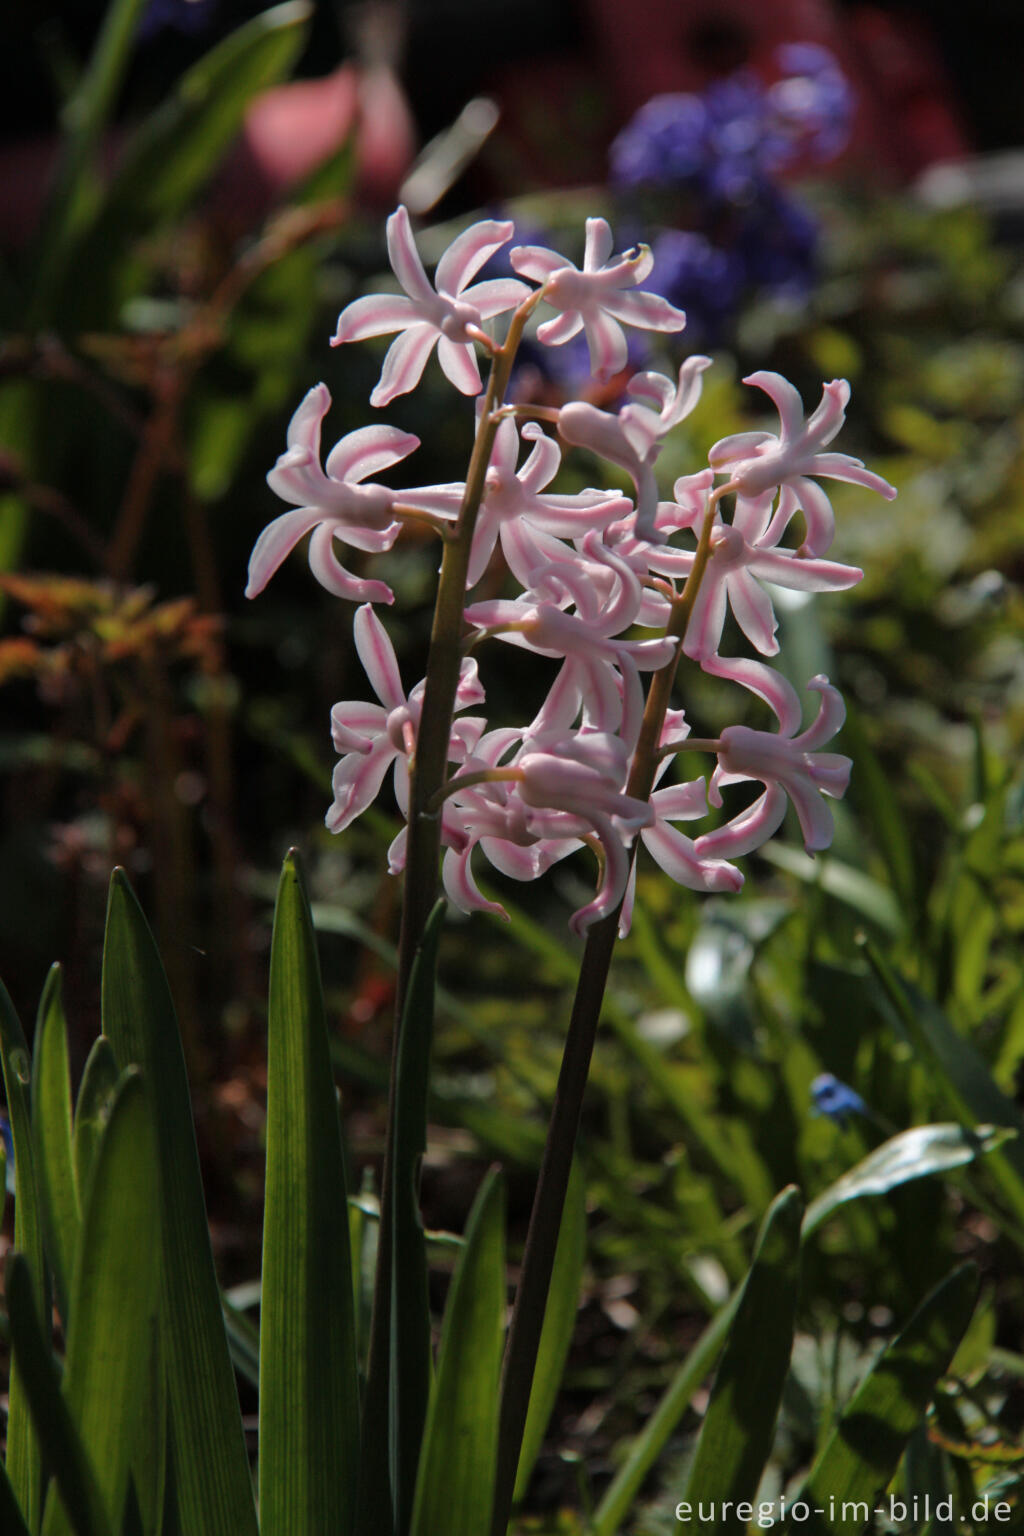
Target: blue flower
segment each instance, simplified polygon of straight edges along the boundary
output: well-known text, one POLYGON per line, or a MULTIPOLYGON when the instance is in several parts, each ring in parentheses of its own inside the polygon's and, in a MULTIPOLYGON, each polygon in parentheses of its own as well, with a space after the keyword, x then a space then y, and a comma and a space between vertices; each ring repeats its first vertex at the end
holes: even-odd
POLYGON ((850 1114, 869 1115, 867 1105, 856 1091, 830 1073, 823 1073, 816 1077, 811 1084, 811 1095, 813 1102, 812 1113, 827 1117, 844 1128, 850 1114))

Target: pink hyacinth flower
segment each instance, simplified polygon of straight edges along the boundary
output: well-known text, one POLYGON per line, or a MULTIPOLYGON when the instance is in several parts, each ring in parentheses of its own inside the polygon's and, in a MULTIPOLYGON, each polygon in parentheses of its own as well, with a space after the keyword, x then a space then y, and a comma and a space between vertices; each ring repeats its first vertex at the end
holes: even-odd
POLYGON ((497 278, 466 287, 491 256, 513 236, 514 224, 510 221, 480 220, 456 238, 438 261, 434 286, 429 282, 414 241, 409 214, 402 205, 387 220, 387 242, 391 265, 405 293, 364 296, 350 303, 340 315, 332 346, 401 331, 387 352, 379 382, 370 396, 370 404, 381 407, 417 386, 434 346, 444 374, 463 394, 477 395, 483 387, 472 340, 484 321, 514 308, 531 290, 513 278, 497 278))
POLYGON ((400 492, 375 483, 364 484, 366 477, 396 464, 420 445, 418 437, 382 424, 359 429, 343 437, 332 450, 323 469, 320 462, 321 425, 332 399, 323 383, 310 390, 292 418, 287 432, 287 449, 267 476, 268 484, 282 499, 296 504, 296 509, 279 516, 263 530, 251 554, 246 597, 255 597, 305 534, 313 530, 309 552, 310 567, 318 581, 335 595, 358 601, 393 603, 391 589, 379 581, 359 579, 340 565, 333 548, 335 540, 371 553, 390 549, 402 526, 391 514, 400 492))
POLYGON ((603 218, 587 219, 584 263, 581 270, 557 252, 538 246, 514 247, 509 258, 515 272, 543 285, 543 300, 561 313, 539 327, 537 337, 545 345, 563 345, 583 330, 588 343, 592 370, 605 381, 627 365, 628 350, 622 324, 663 332, 681 331, 686 316, 662 297, 649 292, 627 292, 648 277, 654 262, 649 248, 642 246, 610 263, 614 243, 610 227, 603 218))
POLYGON ((723 730, 719 739, 718 762, 709 786, 708 799, 714 806, 722 805, 721 786, 747 781, 761 782, 766 790, 752 805, 726 824, 697 839, 695 849, 698 858, 741 855, 758 848, 771 837, 784 820, 787 798, 795 808, 808 854, 830 846, 834 822, 822 796, 839 799, 847 790, 852 763, 847 756, 817 750, 836 735, 846 717, 842 697, 822 674, 810 680, 807 688, 821 694, 817 719, 798 735, 801 713, 798 697, 786 680, 766 666, 748 659, 716 660, 704 663, 704 670, 743 684, 771 704, 779 720, 779 732, 771 733, 734 725, 723 730))
POLYGON ((779 487, 782 491, 776 517, 780 532, 798 509, 805 513, 806 533, 803 549, 808 555, 824 555, 834 537, 834 513, 826 492, 809 477, 818 476, 858 484, 891 499, 898 494, 893 486, 849 455, 823 451, 843 425, 851 388, 845 379, 824 383, 821 403, 806 421, 799 392, 779 374, 763 370, 744 378, 745 383, 759 387, 770 396, 780 415, 779 435, 758 431, 736 434, 718 441, 709 452, 709 462, 717 472, 727 473, 731 484, 742 494, 752 498, 779 487))
MULTIPOLYGON (((406 697, 393 648, 382 623, 368 604, 358 610, 354 620, 355 646, 380 704, 344 700, 332 708, 332 737, 336 750, 342 755, 333 773, 334 801, 325 819, 329 831, 341 832, 374 801, 390 765, 395 765, 395 795, 403 814, 408 806, 408 758, 414 753, 425 684, 419 683, 406 697)), ((470 717, 454 723, 449 753, 452 761, 461 762, 476 743, 485 725, 482 719, 470 717)), ((478 679, 476 662, 464 659, 456 696, 456 711, 482 702, 484 694, 478 679)))
MULTIPOLYGON (((863 578, 861 569, 775 547, 784 529, 772 515, 773 493, 769 490, 756 497, 738 496, 731 525, 717 517, 711 536, 711 556, 702 578, 686 632, 683 649, 687 655, 698 660, 714 655, 721 639, 728 604, 744 634, 762 655, 774 655, 780 650, 775 636, 777 625, 771 598, 763 583, 768 582, 783 588, 812 592, 847 590, 863 578)), ((681 499, 685 484, 676 488, 681 499)))

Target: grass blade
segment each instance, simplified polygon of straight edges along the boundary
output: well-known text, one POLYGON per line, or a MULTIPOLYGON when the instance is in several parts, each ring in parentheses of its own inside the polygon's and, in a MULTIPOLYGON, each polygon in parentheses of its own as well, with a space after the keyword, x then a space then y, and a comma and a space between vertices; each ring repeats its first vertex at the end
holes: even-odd
POLYGON ((504 1185, 493 1169, 484 1181, 467 1224, 466 1243, 455 1272, 446 1307, 436 1375, 423 1440, 410 1536, 478 1536, 490 1528, 496 1469, 500 1371, 506 1301, 504 1185))
POLYGON ((122 1066, 140 1065, 151 1101, 158 1155, 162 1252, 168 1257, 161 1274, 161 1339, 171 1404, 174 1469, 182 1527, 192 1536, 255 1536, 257 1528, 249 1468, 209 1238, 184 1060, 172 1000, 152 935, 122 870, 111 879, 103 967, 102 1000, 104 1029, 122 1066))
POLYGON ((567 1191, 554 1262, 517 1473, 513 1503, 519 1502, 525 1494, 556 1400, 574 1331, 586 1246, 586 1187, 578 1163, 574 1161, 567 1191))
POLYGON ((959 1266, 928 1295, 900 1334, 889 1344, 860 1385, 821 1452, 811 1472, 805 1501, 811 1506, 811 1520, 797 1528, 817 1533, 848 1532, 869 1524, 877 1498, 895 1473, 906 1443, 925 1412, 937 1382, 947 1368, 970 1321, 977 1292, 977 1272, 972 1264, 959 1266))
POLYGON ((0 1463, 0 1530, 7 1536, 30 1536, 29 1530, 18 1504, 12 1487, 2 1463, 0 1463))
MULTIPOLYGON (((15 1197, 14 1245, 19 1252, 31 1291, 31 1303, 35 1317, 49 1317, 49 1300, 30 1114, 30 1056, 19 1021, 5 989, 0 984, 0 1059, 14 1149, 15 1197)), ((38 1531, 42 1512, 42 1467, 36 1434, 24 1395, 19 1362, 15 1357, 10 1376, 6 1462, 7 1475, 31 1532, 38 1531)))
POLYGON ((356 1355, 348 1212, 337 1100, 334 1086, 315 937, 295 851, 290 852, 282 872, 273 931, 268 1020, 267 1149, 260 1334, 259 1500, 261 1536, 345 1536, 352 1530, 359 1463, 359 1387, 356 1355))
POLYGON ((869 1195, 880 1195, 902 1184, 937 1173, 947 1172, 999 1147, 1012 1132, 1003 1128, 980 1125, 973 1132, 957 1124, 932 1124, 913 1128, 889 1139, 843 1175, 808 1206, 803 1225, 804 1236, 809 1235, 842 1204, 869 1195))
MULTIPOLYGON (((129 1068, 120 1086, 99 1150, 84 1214, 72 1292, 71 1324, 68 1332, 63 1392, 96 1476, 100 1495, 114 1529, 120 1531, 133 1445, 149 1381, 152 1324, 157 1308, 160 1265, 159 1178, 152 1121, 141 1075, 129 1068)), ((43 1524, 43 1536, 63 1536, 70 1526, 63 1509, 50 1492, 43 1524)))
POLYGON ((733 1508, 699 1530, 713 1530, 720 1536, 741 1536, 746 1524, 736 1514, 737 1503, 753 1500, 771 1447, 781 1393, 789 1365, 799 1281, 799 1248, 802 1201, 794 1186, 778 1195, 765 1217, 750 1270, 746 1278, 716 1377, 688 1482, 688 1495, 720 1512, 730 1500, 733 1508))
POLYGON ((647 1476, 697 1391, 709 1373, 721 1349, 735 1314, 741 1292, 737 1290, 711 1321, 692 1349, 635 1441, 625 1462, 606 1491, 591 1523, 590 1536, 615 1536, 647 1476))
POLYGON ((112 1530, 102 1503, 96 1477, 67 1404, 61 1392, 56 1365, 39 1321, 34 1298, 35 1284, 24 1255, 13 1251, 6 1264, 5 1285, 14 1354, 32 1416, 75 1536, 112 1536, 112 1530))
POLYGON ((49 973, 37 1016, 31 1096, 39 1198, 58 1307, 66 1330, 69 1322, 69 1302, 80 1224, 80 1215, 73 1160, 71 1094, 66 1022, 62 1003, 60 967, 54 966, 49 973))

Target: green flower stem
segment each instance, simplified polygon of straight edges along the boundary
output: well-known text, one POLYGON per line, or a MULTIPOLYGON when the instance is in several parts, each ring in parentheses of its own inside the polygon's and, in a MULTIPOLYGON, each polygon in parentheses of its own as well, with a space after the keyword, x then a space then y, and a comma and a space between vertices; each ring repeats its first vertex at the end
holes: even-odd
POLYGON ((432 629, 415 757, 411 760, 408 832, 385 1152, 381 1176, 379 1236, 364 1412, 364 1485, 360 1493, 359 1531, 364 1536, 382 1536, 381 1507, 389 1499, 387 1463, 391 1321, 391 1247, 396 1086, 401 1022, 413 966, 438 890, 442 812, 431 806, 441 795, 447 776, 450 736, 463 654, 464 605, 472 541, 500 416, 495 414, 502 403, 524 326, 541 295, 538 289, 514 313, 505 342, 494 354, 457 523, 446 534, 432 629))
MULTIPOLYGON (((584 1096, 619 919, 619 908, 588 930, 525 1246, 503 1367, 498 1456, 491 1536, 504 1536, 508 1522, 553 1265, 584 1096)), ((646 801, 654 788, 659 757, 658 746, 681 652, 653 676, 626 793, 646 801)), ((711 551, 711 535, 717 502, 729 486, 713 491, 703 523, 694 563, 683 590, 673 604, 666 633, 682 641, 711 551)))

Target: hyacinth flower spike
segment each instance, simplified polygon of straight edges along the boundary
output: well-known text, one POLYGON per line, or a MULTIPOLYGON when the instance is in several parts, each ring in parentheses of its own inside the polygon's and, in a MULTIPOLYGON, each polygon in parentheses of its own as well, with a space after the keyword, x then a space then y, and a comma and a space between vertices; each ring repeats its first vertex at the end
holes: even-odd
POLYGON ((828 550, 834 537, 834 514, 828 495, 810 476, 818 476, 858 484, 891 499, 897 494, 895 488, 853 456, 823 451, 843 425, 851 388, 845 379, 825 383, 820 404, 805 421, 800 394, 779 374, 763 370, 746 377, 743 382, 760 388, 769 395, 780 414, 779 435, 758 431, 736 434, 718 441, 709 452, 708 461, 717 472, 728 473, 730 487, 747 497, 756 497, 770 489, 781 488, 782 494, 776 516, 780 528, 770 530, 768 542, 777 543, 781 531, 797 510, 803 510, 806 521, 806 535, 802 552, 818 557, 828 550))
POLYGON ((514 271, 542 285, 542 300, 561 313, 538 328, 537 337, 545 345, 563 345, 584 330, 594 373, 605 381, 627 366, 628 348, 622 325, 663 332, 680 331, 685 324, 685 314, 657 294, 631 291, 651 273, 654 258, 644 245, 611 261, 614 245, 611 229, 603 218, 587 219, 584 262, 581 270, 554 250, 536 246, 514 247, 509 255, 514 271))
POLYGON ((462 233, 447 249, 436 268, 435 285, 430 284, 417 250, 407 209, 401 205, 387 221, 387 244, 392 267, 405 293, 370 295, 352 301, 340 315, 332 346, 400 331, 387 353, 379 381, 369 399, 378 408, 416 387, 435 345, 444 375, 464 394, 476 395, 483 389, 473 341, 487 341, 482 322, 514 308, 532 291, 512 277, 492 279, 467 287, 478 271, 514 234, 512 221, 481 220, 462 233))

